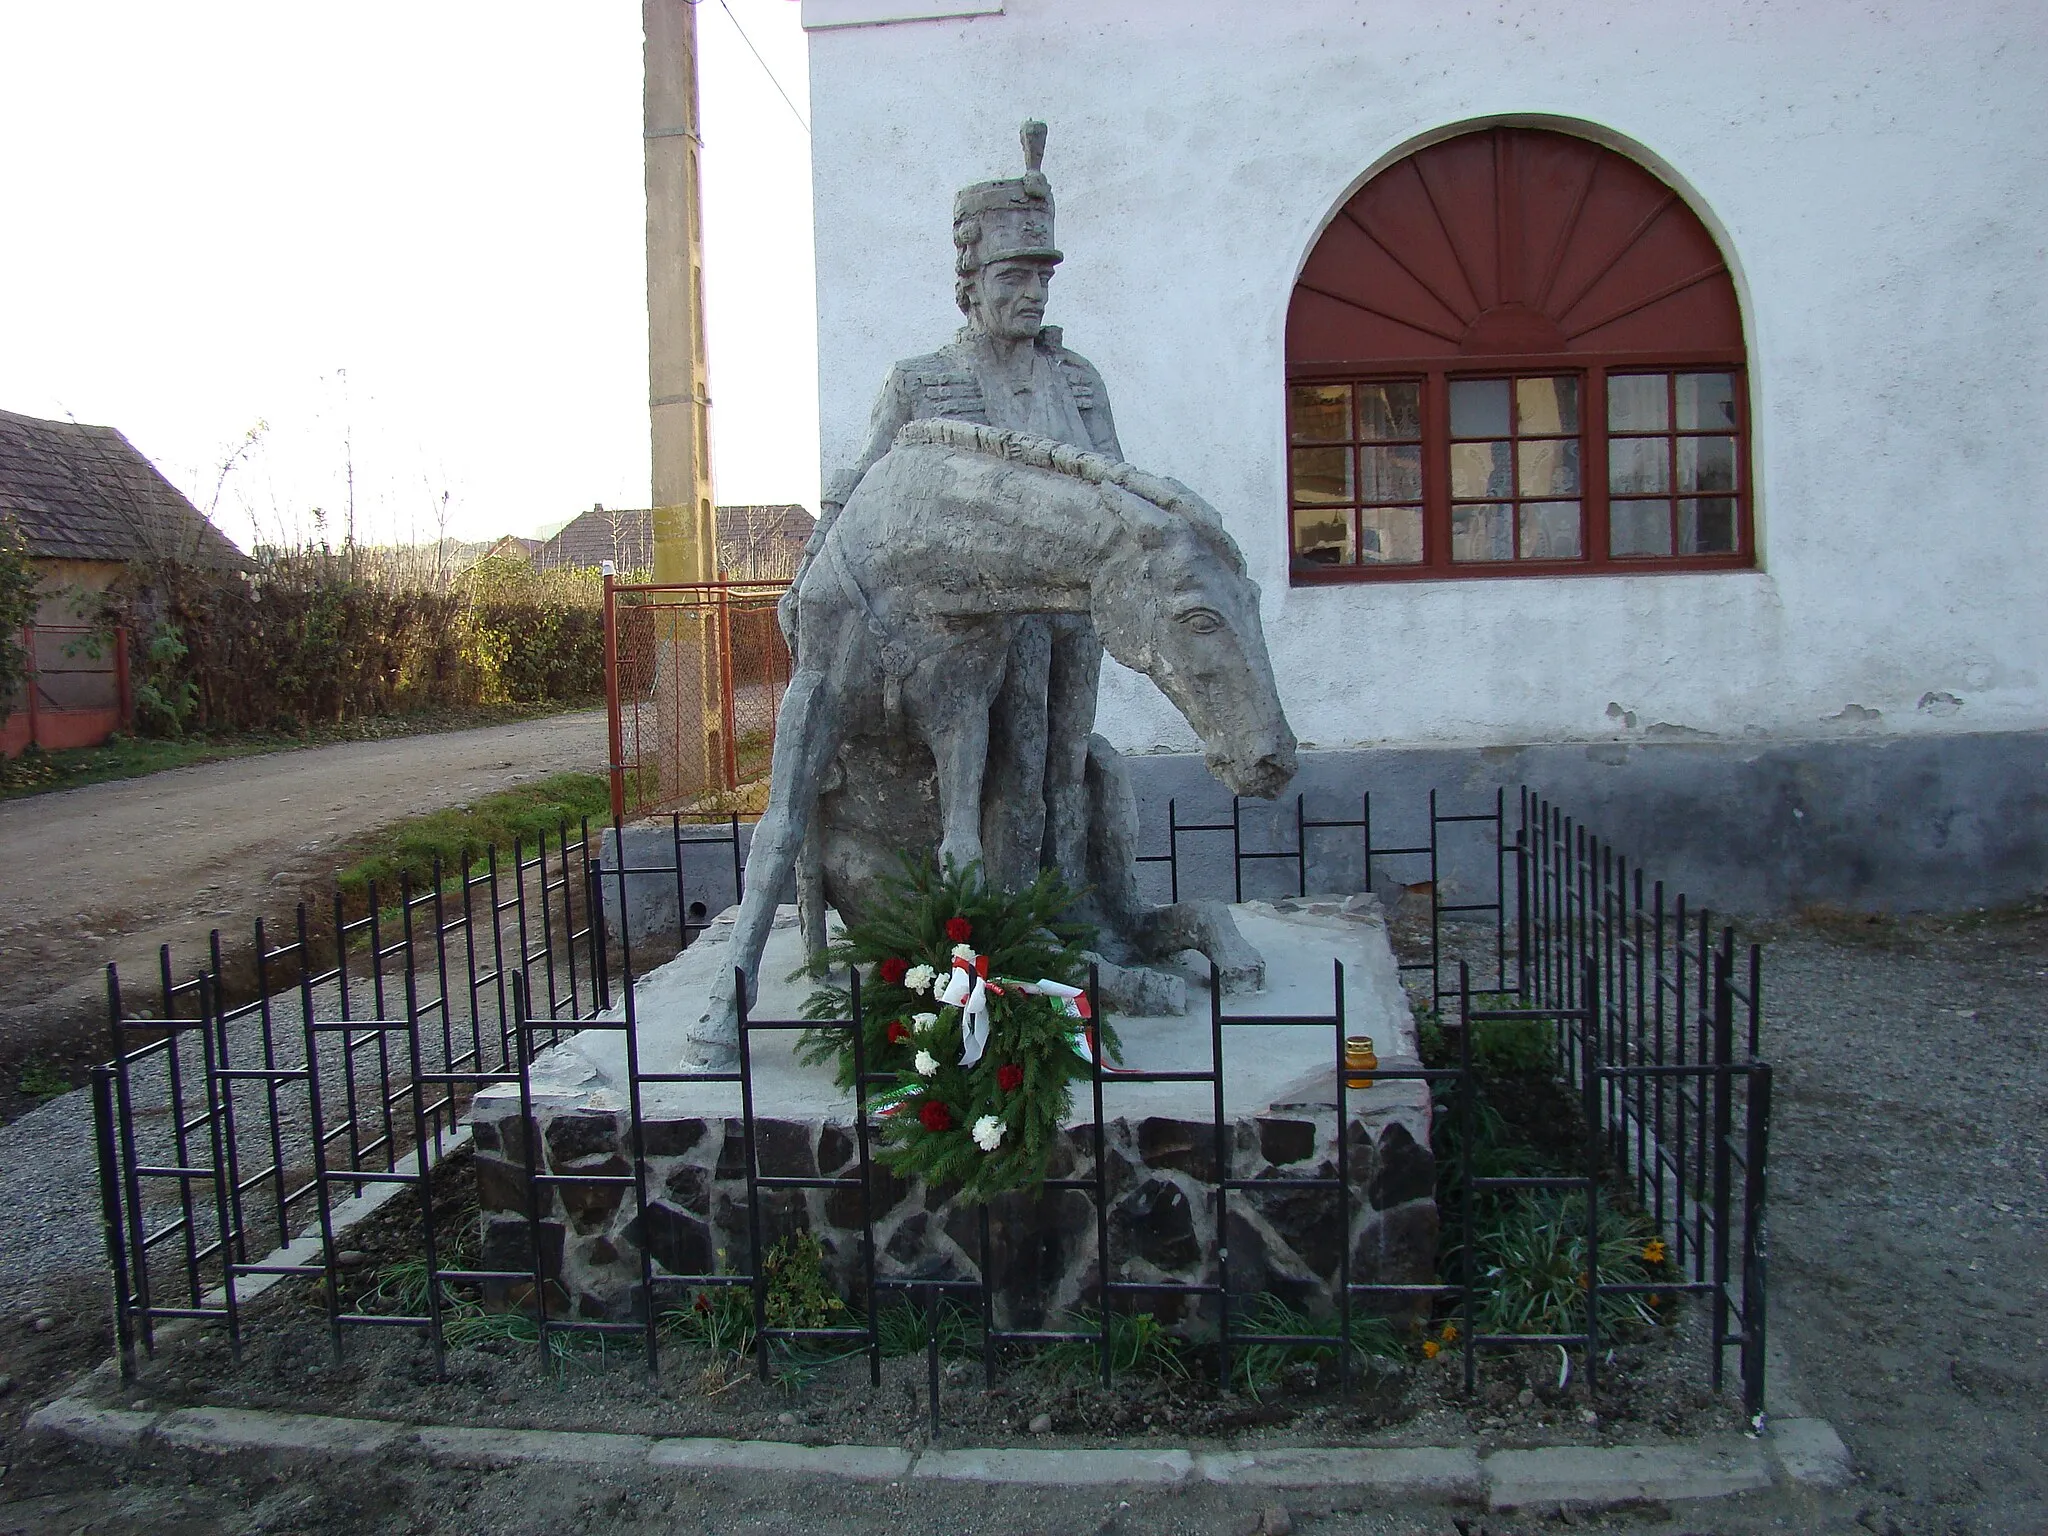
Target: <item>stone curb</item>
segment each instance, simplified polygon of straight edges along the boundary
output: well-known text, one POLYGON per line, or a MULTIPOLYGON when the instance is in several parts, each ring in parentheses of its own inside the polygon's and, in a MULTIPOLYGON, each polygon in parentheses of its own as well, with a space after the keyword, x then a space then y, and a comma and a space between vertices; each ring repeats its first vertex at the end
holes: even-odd
POLYGON ((784 1442, 652 1437, 614 1433, 433 1426, 254 1410, 199 1408, 160 1413, 99 1408, 76 1398, 61 1398, 34 1411, 28 1429, 102 1449, 135 1450, 151 1444, 209 1455, 249 1452, 355 1458, 413 1452, 438 1463, 469 1466, 567 1465, 625 1471, 773 1474, 894 1483, 913 1479, 1005 1485, 1098 1486, 1181 1486, 1196 1482, 1261 1488, 1350 1487, 1435 1500, 1485 1503, 1497 1510, 1534 1506, 1606 1507, 1646 1500, 1668 1502, 1716 1498, 1761 1490, 1780 1480, 1827 1488, 1841 1487, 1852 1475, 1848 1452, 1825 1419, 1778 1420, 1758 1439, 1728 1437, 1684 1445, 1549 1448, 1481 1453, 1461 1447, 1353 1448, 1272 1448, 1249 1453, 1106 1449, 962 1448, 914 1452, 891 1446, 804 1446, 784 1442))

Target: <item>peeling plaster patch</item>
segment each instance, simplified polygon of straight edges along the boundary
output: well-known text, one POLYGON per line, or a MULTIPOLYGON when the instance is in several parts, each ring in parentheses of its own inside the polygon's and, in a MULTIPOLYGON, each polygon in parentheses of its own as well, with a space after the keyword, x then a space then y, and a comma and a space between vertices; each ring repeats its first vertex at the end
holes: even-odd
POLYGON ((1626 710, 1616 702, 1610 702, 1607 706, 1605 712, 1606 717, 1620 723, 1624 729, 1633 730, 1637 725, 1637 715, 1631 710, 1626 710))
POLYGON ((1665 739, 1683 739, 1706 740, 1714 739, 1714 733, 1684 725, 1660 721, 1649 726, 1645 733, 1647 737, 1665 739))
POLYGON ((1882 712, 1852 702, 1846 704, 1840 712, 1823 718, 1823 723, 1851 726, 1878 723, 1882 718, 1882 712))
POLYGON ((1957 713, 1963 706, 1963 700, 1953 693, 1945 691, 1929 691, 1920 698, 1917 707, 1920 712, 1936 716, 1945 717, 1957 713))

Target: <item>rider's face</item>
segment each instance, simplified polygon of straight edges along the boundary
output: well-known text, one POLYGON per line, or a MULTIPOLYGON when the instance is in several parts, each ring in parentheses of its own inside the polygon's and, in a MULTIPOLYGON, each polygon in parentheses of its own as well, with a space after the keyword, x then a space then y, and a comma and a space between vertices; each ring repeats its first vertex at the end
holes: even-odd
POLYGON ((1022 341, 1034 338, 1043 323, 1053 269, 1050 261, 1020 259, 995 262, 975 275, 975 306, 982 328, 990 335, 1007 340, 1022 341))

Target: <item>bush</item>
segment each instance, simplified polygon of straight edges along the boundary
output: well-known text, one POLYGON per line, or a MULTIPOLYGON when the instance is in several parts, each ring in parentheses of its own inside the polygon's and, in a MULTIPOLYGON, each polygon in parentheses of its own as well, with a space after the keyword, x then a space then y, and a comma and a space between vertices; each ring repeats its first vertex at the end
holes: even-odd
POLYGON ((275 556, 255 576, 194 570, 171 563, 135 571, 109 593, 98 620, 128 625, 139 729, 157 735, 284 730, 432 709, 487 704, 566 704, 593 701, 604 694, 601 580, 580 572, 536 572, 515 561, 487 560, 444 590, 395 588, 357 573, 355 561, 321 552, 275 556))
POLYGON ((27 673, 28 659, 19 638, 23 627, 35 613, 37 578, 29 564, 26 540, 13 518, 0 516, 0 719, 10 710, 27 673))

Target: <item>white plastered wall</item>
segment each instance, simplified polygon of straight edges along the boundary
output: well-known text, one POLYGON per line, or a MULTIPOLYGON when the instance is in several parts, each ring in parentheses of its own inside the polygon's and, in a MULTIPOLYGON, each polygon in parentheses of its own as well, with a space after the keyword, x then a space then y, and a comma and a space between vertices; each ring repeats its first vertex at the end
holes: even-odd
MULTIPOLYGON (((1367 0, 1007 0, 1003 14, 821 30, 811 35, 823 453, 827 479, 858 451, 873 396, 892 360, 939 346, 954 330, 949 207, 957 186, 1018 170, 1017 123, 1044 117, 1064 262, 1048 318, 1103 371, 1130 459, 1188 482, 1223 512, 1259 580, 1275 670, 1296 732, 1309 744, 1506 743, 1699 733, 1731 738, 2030 728, 2048 724, 2042 624, 2048 579, 2048 181, 2048 19, 2036 4, 1865 5, 1842 0, 1736 0, 1713 8, 1624 0, 1456 5, 1367 0), (1372 169, 1457 125, 1540 120, 1573 125, 1668 176, 1723 241, 1743 299, 1750 347, 1760 569, 1750 572, 1289 587, 1284 512, 1284 320, 1292 284, 1320 229, 1372 169)), ((1149 683, 1109 666, 1100 727, 1124 749, 1192 746, 1190 731, 1149 683)))

